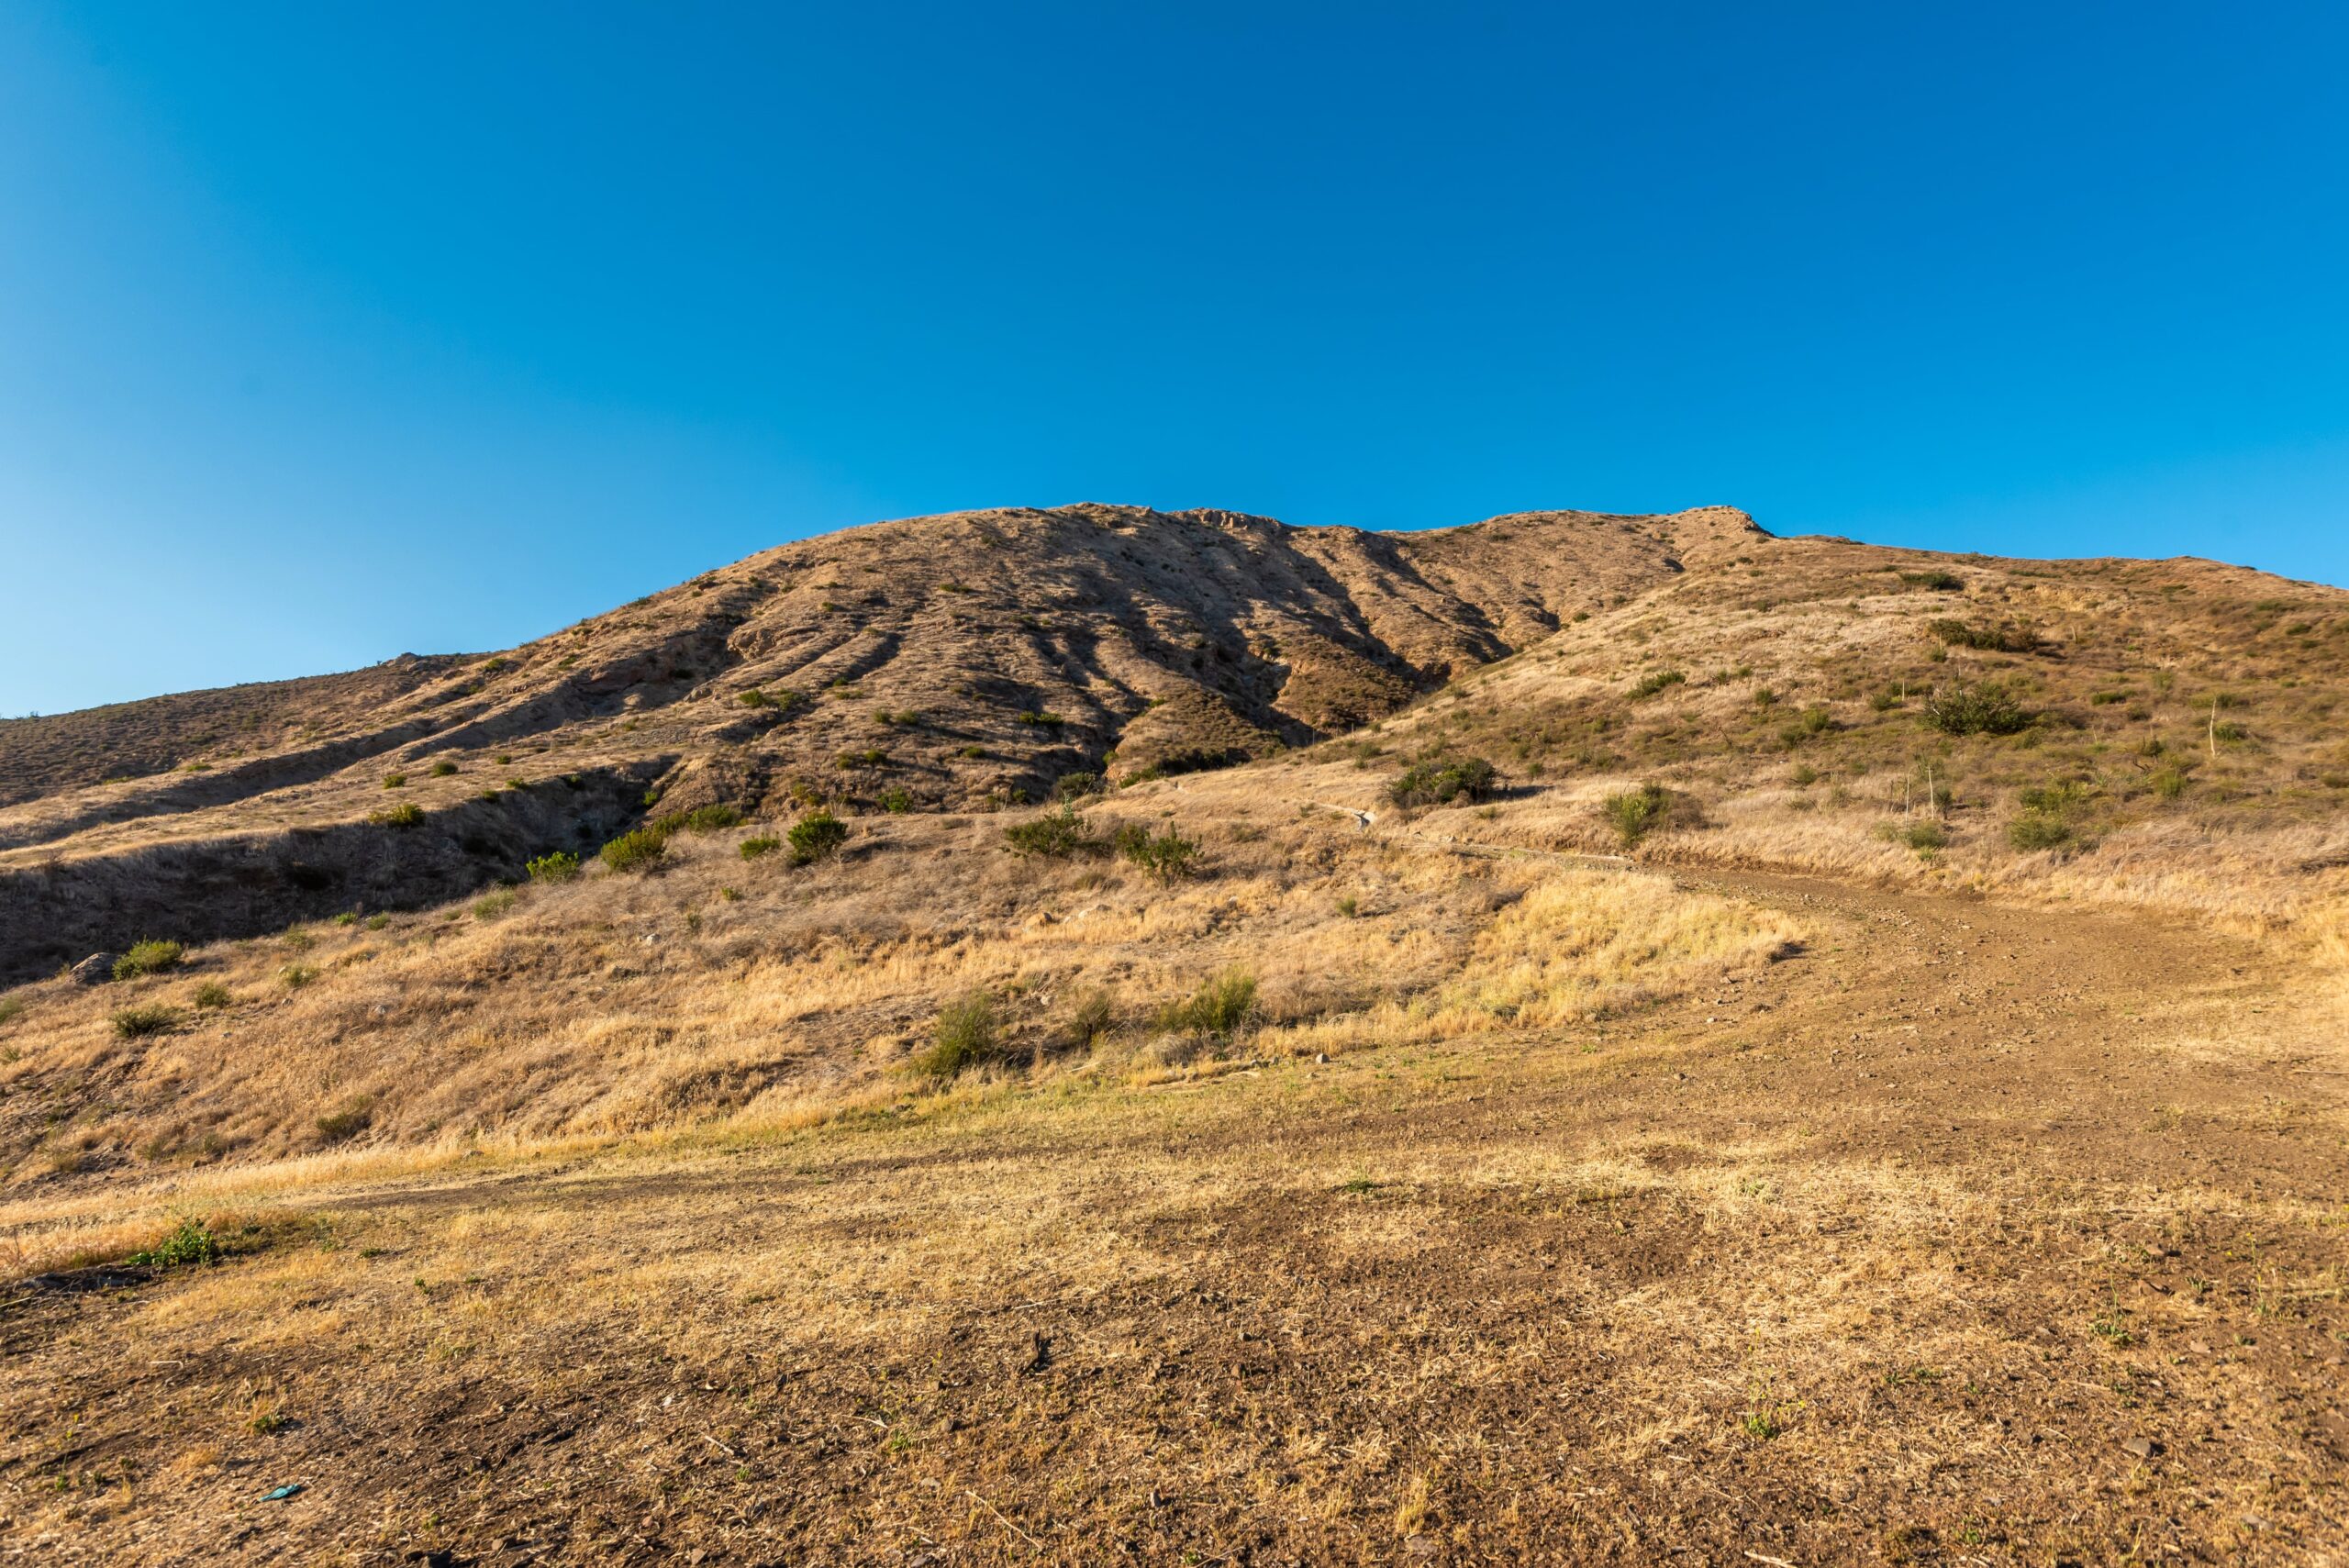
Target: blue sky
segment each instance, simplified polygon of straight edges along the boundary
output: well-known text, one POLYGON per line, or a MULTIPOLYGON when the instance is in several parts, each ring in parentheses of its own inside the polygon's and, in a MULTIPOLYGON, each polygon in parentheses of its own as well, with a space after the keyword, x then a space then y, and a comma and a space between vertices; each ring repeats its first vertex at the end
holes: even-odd
POLYGON ((2198 553, 2349 584, 2349 113, 2339 87, 2349 12, 2318 6, 967 6, 100 5, 12 0, 0 24, 0 715, 360 665, 400 651, 503 647, 777 541, 892 515, 1084 499, 1236 506, 1308 524, 1429 527, 1539 506, 1648 510, 1730 502, 1777 530, 2032 555, 2198 553))

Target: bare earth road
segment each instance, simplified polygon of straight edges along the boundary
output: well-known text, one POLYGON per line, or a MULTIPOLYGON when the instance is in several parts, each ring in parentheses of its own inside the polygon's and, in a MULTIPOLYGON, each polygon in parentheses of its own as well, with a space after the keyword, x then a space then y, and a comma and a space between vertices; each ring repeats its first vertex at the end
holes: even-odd
POLYGON ((1660 1007, 1569 1033, 1505 1034, 1259 1067, 1186 1084, 1025 1089, 939 1116, 885 1114, 807 1132, 631 1149, 287 1197, 249 1256, 106 1290, 28 1290, 0 1314, 0 1552, 57 1562, 2331 1562, 2347 1561, 2344 1071, 2337 985, 2235 940, 2121 914, 2052 913, 1752 875, 1689 874, 1686 882, 1789 910, 1807 930, 1802 951, 1660 1007))

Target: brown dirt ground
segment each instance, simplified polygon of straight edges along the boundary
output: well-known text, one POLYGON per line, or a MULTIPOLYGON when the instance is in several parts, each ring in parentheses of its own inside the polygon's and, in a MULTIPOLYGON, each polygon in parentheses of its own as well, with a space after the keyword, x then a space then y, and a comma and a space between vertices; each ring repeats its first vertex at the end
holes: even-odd
POLYGON ((2134 915, 2055 913, 1725 873, 1686 879, 1791 911, 1811 935, 1800 953, 1628 1020, 1262 1065, 1152 1090, 1060 1084, 924 1115, 601 1154, 255 1204, 255 1250, 212 1269, 22 1289, 0 1309, 0 1543, 53 1561, 451 1562, 2334 1562, 2346 1540, 2343 1073, 2337 997, 2253 945, 2134 915))

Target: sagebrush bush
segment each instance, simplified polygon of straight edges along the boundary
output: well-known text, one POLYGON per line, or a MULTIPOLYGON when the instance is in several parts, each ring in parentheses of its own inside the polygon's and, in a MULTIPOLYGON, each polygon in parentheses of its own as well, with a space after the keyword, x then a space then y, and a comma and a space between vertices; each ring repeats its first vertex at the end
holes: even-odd
POLYGON ((112 978, 121 981, 163 973, 178 967, 184 960, 184 949, 180 942, 167 940, 147 940, 134 943, 112 966, 112 978))
POLYGON ((383 779, 383 786, 387 789, 395 789, 404 787, 406 782, 406 775, 403 773, 395 772, 385 774, 383 779))
POLYGON ((1633 848, 1664 819, 1672 802, 1671 791, 1649 782, 1637 789, 1609 795, 1602 804, 1602 814, 1615 830, 1623 848, 1633 848))
POLYGON ((1683 672, 1676 670, 1661 670, 1644 676, 1632 686, 1628 695, 1631 700, 1642 700, 1658 694, 1673 685, 1682 684, 1686 678, 1683 672))
POLYGON ((1108 846, 1090 831, 1085 820, 1073 805, 1063 804, 1059 809, 1003 829, 1006 845, 1018 854, 1061 858, 1100 852, 1108 846))
POLYGON ((527 873, 533 882, 551 884, 565 883, 576 879, 581 872, 582 862, 576 854, 562 851, 556 851, 529 861, 526 866, 527 873))
POLYGON ((1087 772, 1074 772, 1063 775, 1055 782, 1054 793, 1062 800, 1072 800, 1102 793, 1103 781, 1097 773, 1087 772))
POLYGON ((1113 843, 1119 853, 1128 861, 1162 882, 1170 882, 1189 876, 1197 871, 1200 847, 1170 826, 1155 836, 1138 825, 1129 825, 1119 829, 1113 843))
POLYGON ((175 1009, 164 1006, 153 1005, 119 1009, 111 1015, 111 1024, 117 1037, 127 1040, 160 1035, 171 1031, 179 1020, 175 1009))
POLYGON ((651 828, 634 829, 605 844, 599 851, 599 858, 615 873, 649 872, 660 863, 667 850, 667 835, 651 828))
POLYGON ((518 895, 513 888, 501 888, 482 895, 473 901, 470 910, 475 918, 484 922, 499 917, 512 910, 518 900, 518 895))
POLYGON ((774 837, 753 837, 743 840, 739 846, 740 857, 745 861, 754 861, 779 849, 783 840, 774 837))
POLYGON ((985 992, 974 992, 941 1008, 934 1023, 930 1048, 913 1058, 914 1068, 931 1078, 950 1079, 996 1053, 998 1040, 998 1023, 994 999, 985 992))
POLYGON ((1908 847, 1922 855, 1929 855, 1947 847, 1949 836, 1943 825, 1931 818, 1910 823, 1898 836, 1908 847))
POLYGON ((445 777, 453 775, 459 772, 456 762, 444 759, 435 762, 429 771, 433 777, 445 777))
POLYGON ((2055 817, 2039 811, 2026 811, 2010 821, 2008 828, 2009 840, 2014 848, 2026 852, 2055 849, 2071 839, 2073 831, 2066 824, 2055 817))
POLYGON ((848 827, 828 809, 818 808, 807 814, 791 827, 787 833, 793 864, 804 865, 812 863, 834 854, 849 838, 848 827))
POLYGON ((425 812, 414 803, 405 803, 397 806, 370 814, 367 819, 372 825, 406 829, 419 825, 425 820, 425 812))
POLYGON ((1968 684, 1961 683, 1935 690, 1924 702, 1925 717, 1932 726, 1945 733, 1961 736, 1977 734, 2009 735, 2029 728, 2032 718, 2005 688, 1994 684, 1968 684))
POLYGON ((1235 966, 1208 978, 1193 995, 1162 1007, 1156 1022, 1162 1032, 1201 1034, 1227 1040, 1243 1029, 1255 1014, 1257 981, 1252 973, 1235 966))
POLYGON ((2044 640, 2035 629, 2011 621, 1996 624, 1977 623, 1939 617, 1928 622, 1928 631, 1943 644, 1984 651, 2020 653, 2035 653, 2044 648, 2044 640))
POLYGON ((1486 799, 1494 790, 1497 775, 1494 766, 1482 758, 1467 758, 1425 762, 1413 765, 1388 784, 1389 800, 1397 806, 1411 806, 1447 804, 1462 797, 1471 801, 1486 799))
POLYGON ((1900 580, 1907 584, 1938 592, 1962 591, 1964 585, 1961 578, 1950 572, 1936 570, 1899 573, 1900 580))
POLYGON ((194 995, 194 1004, 198 1009, 214 1010, 232 1006, 235 1000, 233 993, 224 984, 215 982, 200 985, 194 995))

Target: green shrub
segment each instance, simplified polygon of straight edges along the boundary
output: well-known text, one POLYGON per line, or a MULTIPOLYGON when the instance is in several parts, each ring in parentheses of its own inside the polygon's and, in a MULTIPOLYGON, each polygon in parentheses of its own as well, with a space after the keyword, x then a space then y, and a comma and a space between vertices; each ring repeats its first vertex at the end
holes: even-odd
POLYGON ((824 859, 836 852, 849 838, 848 827, 828 809, 819 808, 809 813, 793 825, 787 834, 791 849, 791 862, 796 865, 807 865, 824 859))
POLYGON ((1162 882, 1172 882, 1195 873, 1200 847, 1170 826, 1155 837, 1140 826, 1129 825, 1119 829, 1113 841, 1119 852, 1128 861, 1162 882))
POLYGON ((1900 579, 1906 584, 1937 592, 1952 592, 1962 591, 1964 585, 1961 578, 1950 572, 1936 570, 1899 573, 1900 579))
POLYGON ((289 989, 300 989, 314 982, 317 976, 317 973, 313 967, 295 963, 280 970, 279 980, 289 989))
POLYGON ((2033 628, 2010 621, 1994 625, 1939 617, 1927 623, 1930 633, 1943 644, 1986 651, 2032 654, 2043 649, 2044 640, 2033 628))
POLYGON ((1464 759, 1423 762, 1411 767, 1389 784, 1387 795, 1397 806, 1410 806, 1447 804, 1458 799, 1481 800, 1493 794, 1497 780, 1496 769, 1484 759, 1472 757, 1464 759))
POLYGON ((1030 711, 1020 714, 1016 721, 1024 726, 1057 728, 1063 726, 1068 722, 1064 717, 1049 712, 1030 711))
POLYGON ((174 1229, 153 1246, 132 1253, 123 1261, 133 1266, 163 1269, 205 1265, 217 1262, 225 1251, 219 1239, 208 1227, 193 1218, 184 1218, 174 1229))
POLYGON ((2053 815, 2061 815, 2076 810, 2085 806, 2096 793, 2094 785, 2086 779, 2071 779, 2042 786, 2027 787, 2019 792, 2019 802, 2026 810, 2053 815))
POLYGON ((425 812, 414 803, 405 803, 397 806, 370 814, 367 819, 372 825, 399 828, 407 828, 420 825, 425 819, 425 812))
POLYGON ((1167 1005, 1158 1015, 1157 1025, 1162 1032, 1200 1034, 1228 1039, 1242 1029, 1254 1015, 1257 987, 1255 977, 1244 969, 1232 967, 1208 979, 1190 996, 1167 1005))
POLYGON ((1790 748, 1834 728, 1835 725, 1831 711, 1823 706, 1814 705, 1808 707, 1792 722, 1783 727, 1779 732, 1780 740, 1790 748))
POLYGON ((1628 695, 1631 700, 1642 700, 1658 694, 1671 686, 1685 682, 1685 674, 1679 670, 1664 670, 1653 673, 1641 679, 1631 689, 1628 695))
POLYGON ((435 762, 430 770, 431 777, 445 777, 453 775, 459 772, 457 765, 451 761, 443 759, 435 762))
POLYGON ((753 837, 742 840, 739 848, 740 856, 744 861, 754 861, 780 848, 783 840, 774 837, 753 837))
POLYGON ((159 1004, 121 1009, 112 1013, 111 1023, 117 1037, 127 1040, 143 1038, 170 1032, 178 1023, 178 1015, 174 1009, 159 1004))
POLYGON ((722 804, 700 806, 681 815, 663 819, 670 832, 680 828, 704 834, 727 829, 740 825, 745 816, 737 806, 722 804))
POLYGON ((484 895, 475 900, 471 906, 471 912, 477 920, 487 921, 500 917, 511 911, 518 900, 518 894, 513 888, 501 888, 484 895))
POLYGON ((2017 851, 2029 851, 2051 850, 2067 841, 2072 836, 2071 828, 2057 817, 2039 811, 2026 811, 2010 821, 2007 829, 2009 841, 2017 851))
POLYGON ((184 946, 176 941, 147 940, 135 943, 112 967, 112 978, 121 981, 164 973, 179 966, 184 956, 184 946))
POLYGON ((1962 736, 1980 733, 2005 735, 2017 733, 2028 728, 2033 719, 2004 688, 1994 684, 1969 685, 1962 683, 1935 690, 1924 702, 1926 720, 1944 733, 1962 736))
POLYGON ((1602 814, 1615 830, 1623 848, 1634 847, 1663 820, 1672 802, 1671 792, 1653 783, 1646 783, 1635 790, 1608 795, 1602 806, 1602 814))
POLYGON ((742 706, 755 709, 771 707, 775 705, 764 691, 753 688, 739 693, 737 700, 742 706))
POLYGON ((1102 793, 1103 782, 1098 774, 1088 772, 1074 772, 1061 776, 1055 783, 1054 791, 1057 797, 1063 800, 1073 800, 1102 793))
POLYGON ((653 828, 644 828, 632 830, 605 844, 599 851, 599 857, 613 873, 646 873, 656 867, 666 853, 668 834, 653 828))
POLYGON ((403 787, 406 782, 406 773, 394 772, 384 776, 383 786, 387 789, 395 789, 403 787))
POLYGON ((1017 854, 1062 858, 1099 851, 1108 847, 1089 831, 1084 819, 1073 805, 1063 804, 1057 811, 1042 814, 1032 819, 1004 829, 1005 843, 1017 854))
POLYGON ((2157 796, 2165 801, 2176 800, 2182 795, 2191 779, 2188 768, 2174 760, 2150 774, 2150 782, 2157 796))
POLYGON ((233 1006, 236 997, 225 984, 215 982, 199 985, 194 996, 195 1006, 199 1009, 215 1010, 233 1006))
POLYGON ((1779 695, 1770 686, 1765 685, 1756 688, 1753 695, 1753 699, 1756 706, 1766 708, 1776 706, 1779 699, 1779 695))
POLYGON ((932 1046, 914 1058, 914 1068, 933 1079, 950 1079, 993 1055, 997 1048, 998 1026, 994 1001, 985 992, 975 992, 941 1008, 933 1025, 932 1046))
POLYGON ((580 875, 582 863, 577 854, 556 850, 546 855, 533 858, 527 862, 527 873, 533 882, 551 884, 568 883, 580 875))
POLYGON ((877 803, 885 812, 892 814, 907 814, 913 809, 913 798, 909 791, 902 787, 894 787, 881 793, 877 797, 877 803))
POLYGON ((1921 855, 1930 855, 1946 847, 1949 841, 1947 830, 1940 822, 1929 819, 1910 823, 1898 835, 1902 842, 1921 855))

